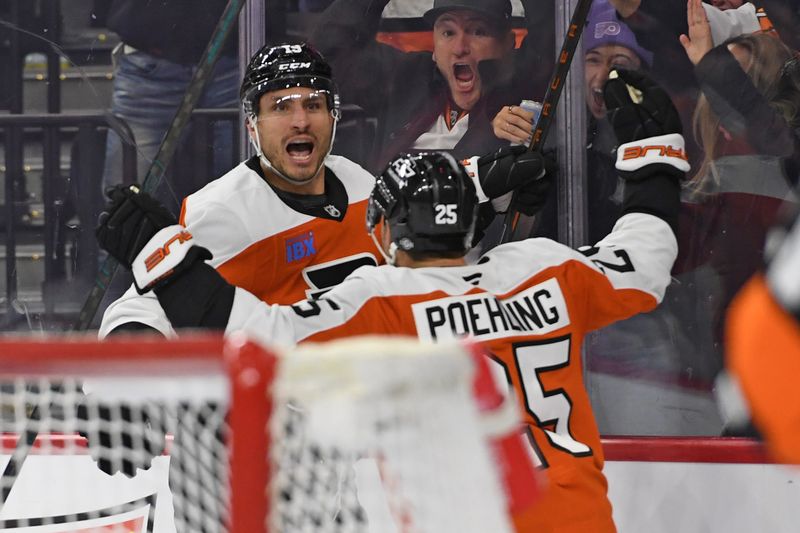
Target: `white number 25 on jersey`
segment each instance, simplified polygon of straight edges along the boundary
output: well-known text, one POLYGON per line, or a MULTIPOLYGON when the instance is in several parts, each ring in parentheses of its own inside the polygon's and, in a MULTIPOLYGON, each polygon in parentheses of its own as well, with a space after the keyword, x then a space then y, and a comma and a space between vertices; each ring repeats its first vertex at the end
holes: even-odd
POLYGON ((434 204, 435 214, 434 222, 438 225, 452 225, 458 222, 457 204, 434 204))
POLYGON ((570 336, 541 342, 515 344, 513 348, 517 369, 507 369, 505 364, 495 358, 491 359, 497 364, 498 376, 507 376, 508 370, 516 371, 520 379, 526 409, 539 423, 543 427, 553 427, 543 430, 553 445, 576 456, 592 455, 592 451, 590 447, 574 438, 570 426, 572 402, 565 389, 546 390, 541 379, 542 374, 560 369, 570 364, 570 336))

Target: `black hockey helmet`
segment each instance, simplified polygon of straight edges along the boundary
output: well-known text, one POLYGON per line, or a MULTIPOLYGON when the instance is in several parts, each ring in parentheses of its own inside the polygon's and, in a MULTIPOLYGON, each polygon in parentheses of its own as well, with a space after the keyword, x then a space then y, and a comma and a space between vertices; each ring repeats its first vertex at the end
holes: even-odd
POLYGON ((339 112, 339 99, 338 90, 333 80, 331 67, 319 52, 307 43, 265 45, 253 55, 247 67, 240 90, 240 99, 246 115, 253 116, 257 115, 259 98, 266 92, 295 87, 307 87, 325 92, 329 109, 337 116, 339 112))
POLYGON ((419 252, 467 252, 471 247, 478 210, 478 201, 475 187, 465 168, 449 154, 442 151, 416 154, 403 154, 392 160, 377 180, 368 202, 367 219, 367 229, 371 234, 382 217, 390 228, 392 240, 399 250, 419 252))

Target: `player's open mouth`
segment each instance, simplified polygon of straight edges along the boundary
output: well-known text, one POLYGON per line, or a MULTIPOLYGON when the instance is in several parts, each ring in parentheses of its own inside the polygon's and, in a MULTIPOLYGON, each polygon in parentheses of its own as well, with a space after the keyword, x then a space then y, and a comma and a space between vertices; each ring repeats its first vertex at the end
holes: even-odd
POLYGON ((292 141, 287 144, 286 150, 293 161, 300 162, 306 162, 310 160, 314 149, 314 143, 310 141, 292 141))
POLYGON ((474 71, 471 65, 462 63, 458 63, 453 66, 453 72, 457 87, 461 90, 468 91, 474 87, 476 76, 474 71))

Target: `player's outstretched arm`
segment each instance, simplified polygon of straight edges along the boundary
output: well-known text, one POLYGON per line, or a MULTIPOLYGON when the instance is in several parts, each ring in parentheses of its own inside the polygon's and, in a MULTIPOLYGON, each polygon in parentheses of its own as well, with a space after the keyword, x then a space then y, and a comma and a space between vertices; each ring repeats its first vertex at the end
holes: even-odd
MULTIPOLYGON (((680 184, 689 168, 684 149, 681 124, 678 114, 664 90, 641 73, 619 70, 606 84, 604 93, 610 121, 620 144, 618 149, 616 167, 624 182, 622 214, 610 234, 595 245, 580 250, 593 267, 590 271, 581 271, 588 293, 585 300, 592 303, 588 327, 593 329, 653 308, 660 302, 671 279, 670 272, 678 252, 676 229, 680 202, 680 184)), ((579 285, 581 280, 571 280, 579 285)))

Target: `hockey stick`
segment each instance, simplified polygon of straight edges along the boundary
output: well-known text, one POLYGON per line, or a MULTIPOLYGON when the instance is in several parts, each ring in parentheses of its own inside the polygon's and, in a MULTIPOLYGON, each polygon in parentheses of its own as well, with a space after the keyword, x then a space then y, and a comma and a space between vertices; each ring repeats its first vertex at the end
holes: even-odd
MULTIPOLYGON (((551 126, 553 115, 556 109, 573 59, 591 7, 592 0, 579 0, 573 14, 559 54, 557 65, 546 91, 542 104, 542 109, 534 130, 528 151, 538 151, 543 147, 551 126)), ((512 240, 520 218, 520 213, 513 208, 519 192, 515 191, 512 196, 512 200, 506 213, 500 243, 505 243, 512 240)))
MULTIPOLYGON (((141 187, 143 191, 150 193, 157 189, 175 152, 184 129, 213 71, 228 35, 238 19, 238 15, 246 0, 229 0, 213 33, 179 107, 149 168, 141 187)), ((87 330, 94 317, 118 267, 118 262, 109 256, 102 265, 89 294, 80 312, 74 330, 81 331, 87 330)))
MULTIPOLYGON (((246 0, 230 0, 222 13, 179 107, 149 168, 141 188, 147 192, 152 192, 160 185, 167 167, 175 152, 184 129, 207 83, 220 56, 226 40, 237 21, 238 15, 246 0)), ((84 331, 89 327, 118 267, 118 262, 109 256, 103 264, 92 288, 81 310, 74 331, 84 331)), ((29 425, 20 437, 14 450, 0 477, 2 486, 0 508, 6 503, 21 468, 39 433, 29 425)), ((29 414, 28 419, 35 422, 40 418, 39 409, 36 405, 29 414)))

